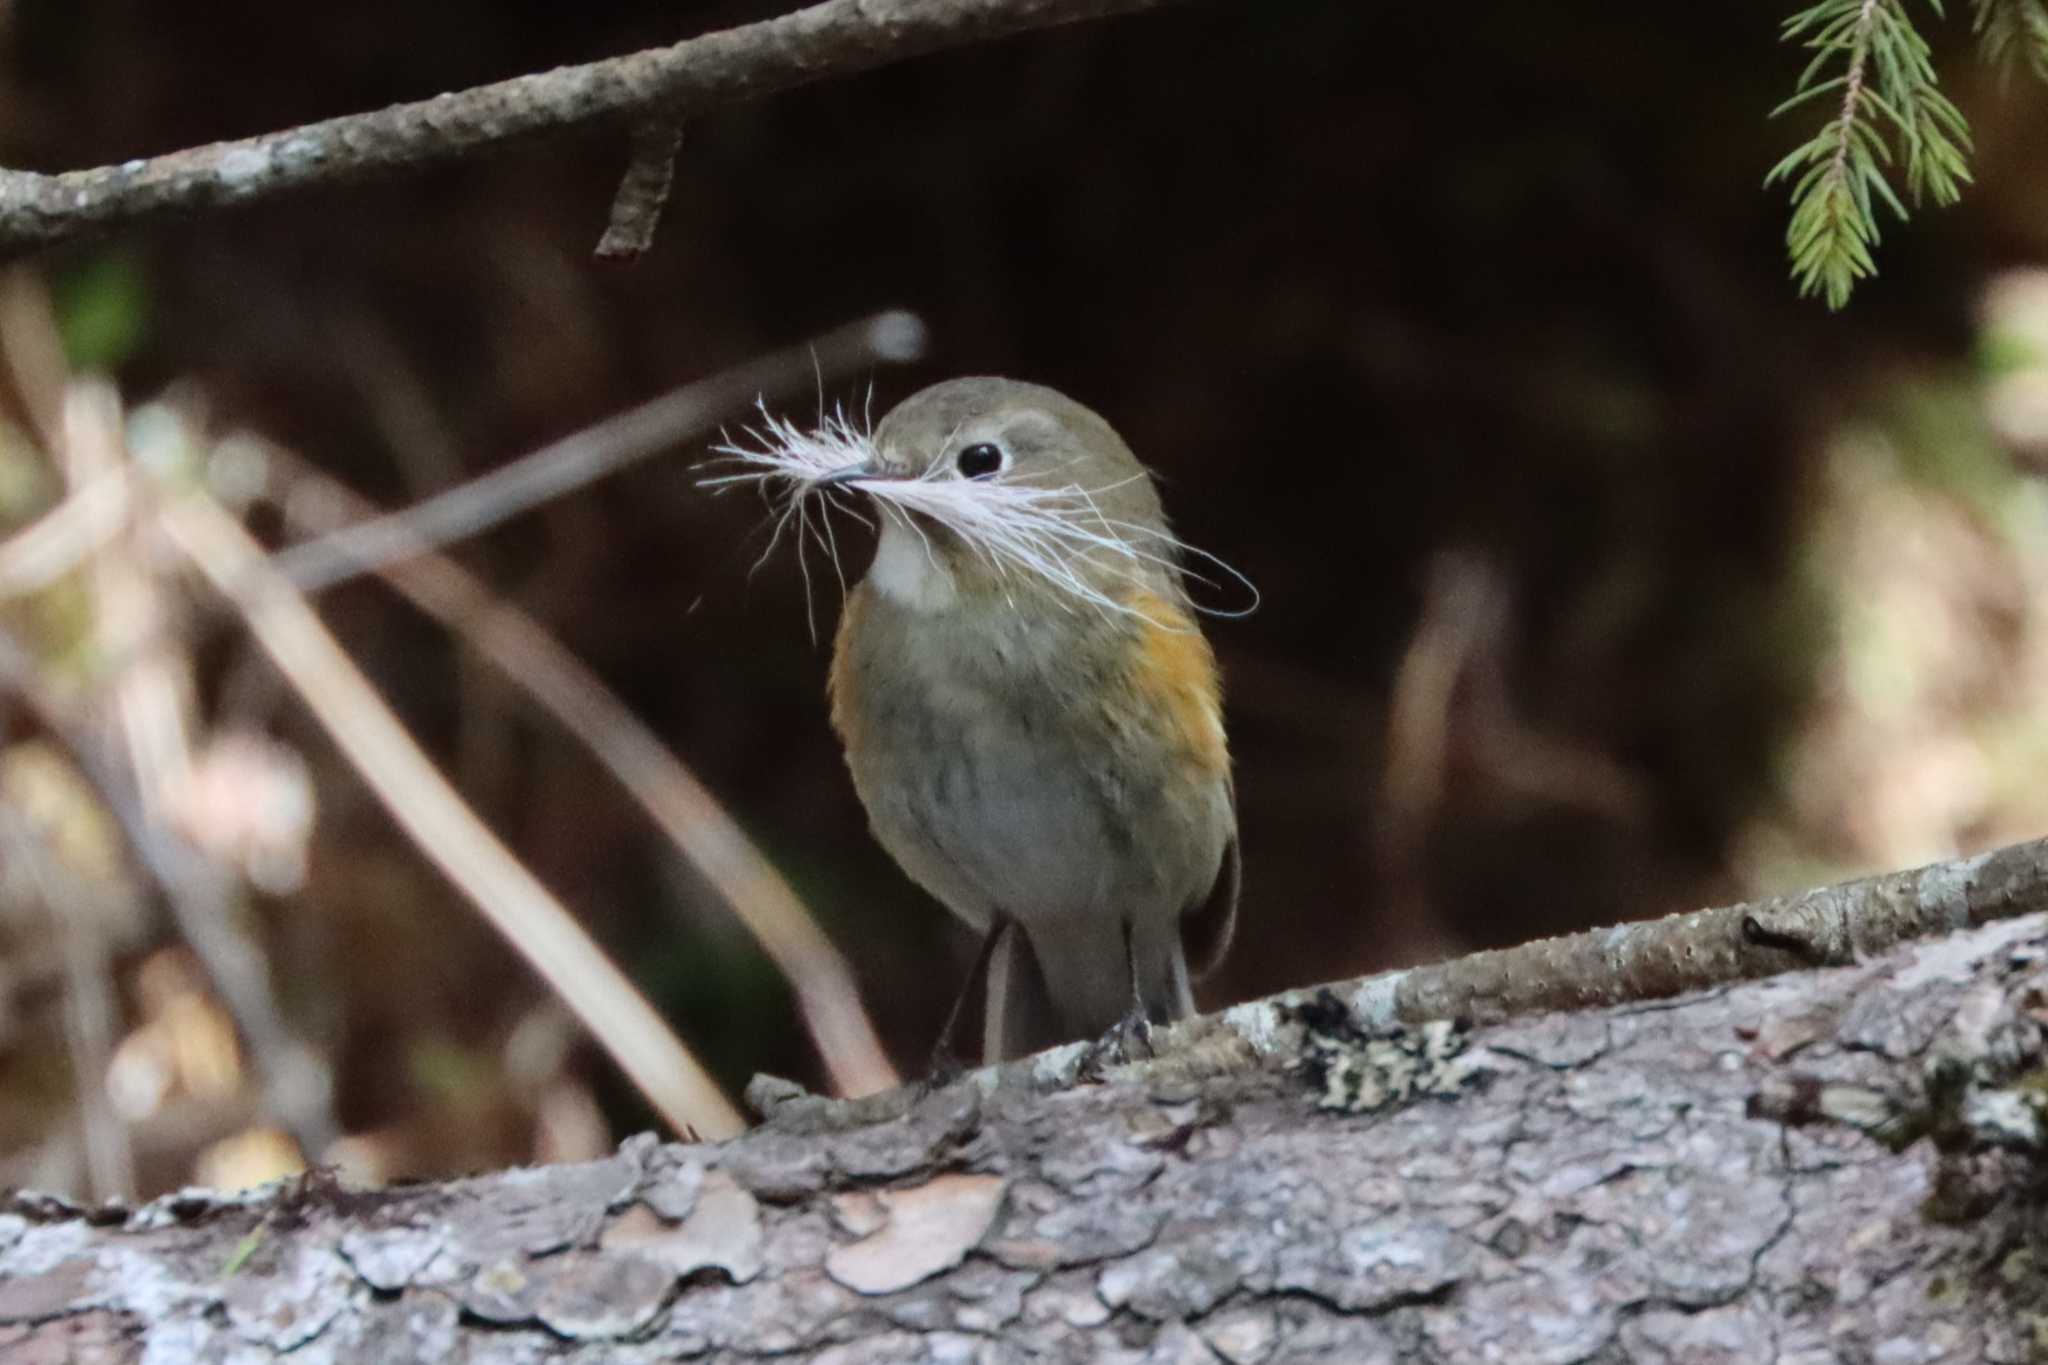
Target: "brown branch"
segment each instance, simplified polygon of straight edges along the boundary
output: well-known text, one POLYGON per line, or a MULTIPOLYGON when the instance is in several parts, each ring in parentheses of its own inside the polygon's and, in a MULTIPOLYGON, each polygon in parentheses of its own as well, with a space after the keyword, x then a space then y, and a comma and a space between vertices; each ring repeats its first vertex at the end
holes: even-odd
POLYGON ((316 185, 335 185, 439 165, 539 135, 649 114, 682 121, 717 106, 754 99, 829 77, 849 75, 922 54, 1076 21, 1152 8, 1166 0, 827 0, 787 15, 620 57, 511 79, 429 99, 115 165, 53 174, 0 170, 0 252, 16 252, 106 230, 216 208, 253 203, 316 185))

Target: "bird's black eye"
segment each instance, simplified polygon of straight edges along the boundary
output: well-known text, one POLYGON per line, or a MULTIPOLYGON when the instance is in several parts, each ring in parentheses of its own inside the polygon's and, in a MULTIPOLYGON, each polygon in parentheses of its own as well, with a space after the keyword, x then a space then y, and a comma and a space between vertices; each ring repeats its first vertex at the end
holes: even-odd
POLYGON ((981 442, 962 447, 956 458, 956 466, 962 476, 971 479, 984 479, 992 476, 1002 468, 1004 458, 1001 449, 993 443, 981 442))

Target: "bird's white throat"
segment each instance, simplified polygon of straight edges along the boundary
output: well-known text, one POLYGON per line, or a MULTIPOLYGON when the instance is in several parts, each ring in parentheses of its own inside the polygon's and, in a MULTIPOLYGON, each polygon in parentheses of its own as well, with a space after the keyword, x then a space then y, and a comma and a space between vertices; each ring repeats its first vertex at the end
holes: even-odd
POLYGON ((866 578, 878 592, 913 610, 925 612, 942 610, 952 605, 958 593, 953 574, 919 533, 896 518, 885 514, 875 555, 866 578))

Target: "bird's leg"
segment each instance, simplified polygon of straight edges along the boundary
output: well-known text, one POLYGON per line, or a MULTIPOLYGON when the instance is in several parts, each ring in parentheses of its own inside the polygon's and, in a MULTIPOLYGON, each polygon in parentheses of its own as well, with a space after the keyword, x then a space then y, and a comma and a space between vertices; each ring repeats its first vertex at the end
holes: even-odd
POLYGON ((1129 1009, 1102 1036, 1093 1042, 1080 1064, 1080 1075, 1099 1077, 1106 1066, 1125 1064, 1155 1055, 1151 1039, 1151 1022, 1145 1007, 1134 946, 1134 927, 1127 918, 1122 925, 1122 936, 1129 974, 1131 993, 1129 1009))
POLYGON ((1144 1057, 1154 1056, 1151 1038, 1151 1023, 1145 1006, 1134 945, 1134 928, 1131 920, 1125 919, 1123 926, 1123 942, 1126 955, 1131 993, 1129 1008, 1117 1027, 1125 1042, 1126 1061, 1131 1060, 1132 1042, 1142 1049, 1144 1057))
POLYGON ((968 1000, 976 995, 977 984, 983 979, 1003 934, 1012 927, 1013 922, 1007 915, 995 914, 991 920, 968 976, 949 1010, 931 1055, 928 1073, 923 1083, 925 1090, 937 1090, 957 1079, 964 1069, 955 1048, 956 1035, 968 1000))

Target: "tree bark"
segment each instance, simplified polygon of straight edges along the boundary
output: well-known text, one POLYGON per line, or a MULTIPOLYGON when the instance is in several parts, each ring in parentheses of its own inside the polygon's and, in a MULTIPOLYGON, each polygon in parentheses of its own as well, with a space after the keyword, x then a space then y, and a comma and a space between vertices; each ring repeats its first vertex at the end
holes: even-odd
POLYGON ((0 1357, 10 1361, 398 1361, 911 1360, 1704 1362, 2025 1361, 2048 1333, 2036 1162, 1984 1126, 1940 1121, 2037 1094, 2048 975, 2048 915, 2035 913, 1903 947, 1862 963, 1713 988, 1674 1001, 1529 1016, 1462 1033, 1445 1024, 1374 1033, 1332 996, 1293 1013, 1291 1043, 1200 1069, 1159 1062, 1114 1070, 1106 1083, 1044 1093, 1007 1072, 890 1105, 789 1101, 763 1127, 719 1146, 629 1141, 611 1160, 367 1193, 314 1178, 242 1196, 183 1194, 128 1212, 16 1194, 0 1214, 0 1357))

